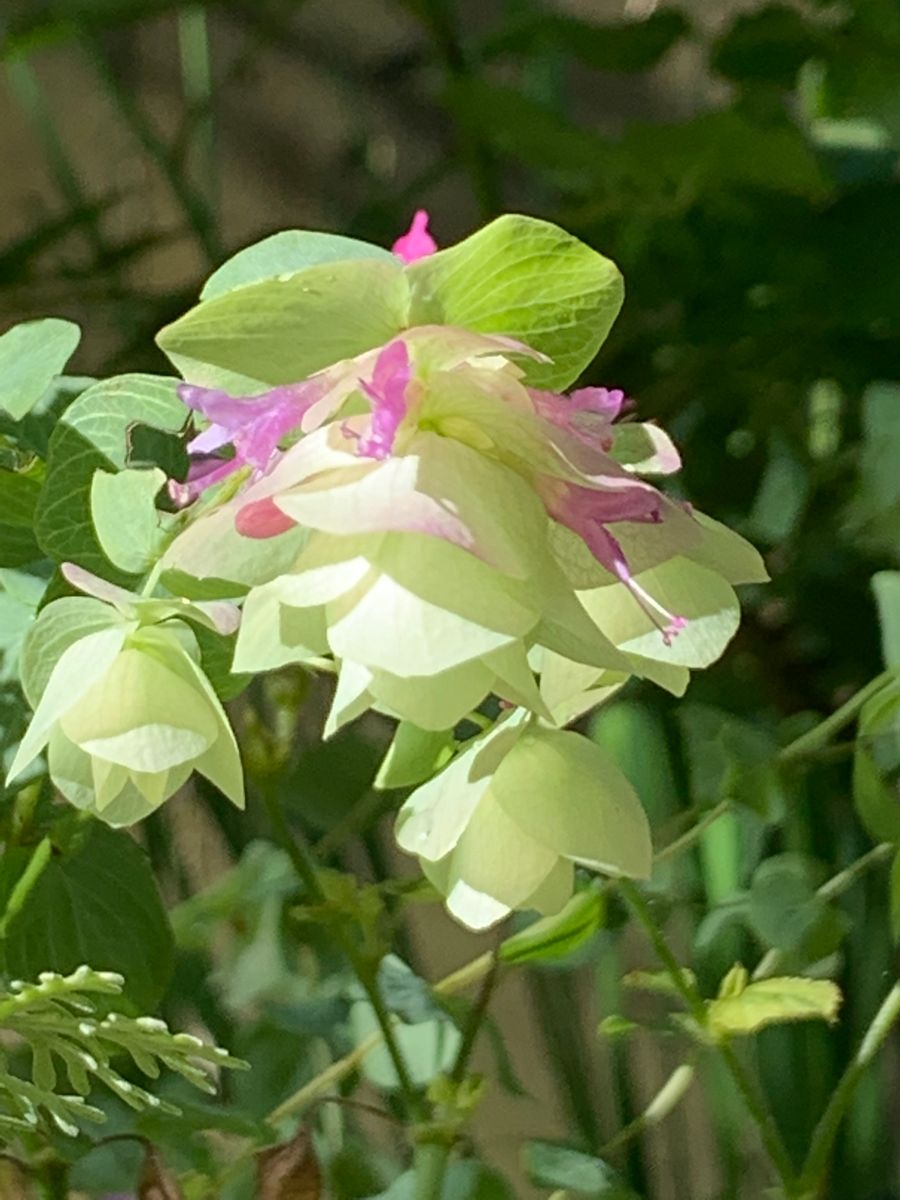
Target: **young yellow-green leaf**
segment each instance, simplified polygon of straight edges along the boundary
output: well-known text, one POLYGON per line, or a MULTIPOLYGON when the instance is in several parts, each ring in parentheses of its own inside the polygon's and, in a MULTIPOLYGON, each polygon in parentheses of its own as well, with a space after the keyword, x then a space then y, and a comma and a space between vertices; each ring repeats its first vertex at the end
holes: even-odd
POLYGON ((0 337, 0 407, 17 420, 21 419, 44 395, 56 375, 60 374, 79 343, 81 334, 78 325, 55 317, 15 325, 0 337))
POLYGON ((750 1035, 767 1026, 800 1020, 819 1019, 831 1023, 836 1021, 841 999, 840 989, 832 981, 801 978, 779 977, 752 982, 736 994, 722 996, 707 1003, 707 1025, 710 1032, 717 1037, 750 1035))
POLYGON ((129 574, 144 573, 155 560, 161 536, 160 517, 153 502, 165 482, 165 473, 159 468, 140 470, 124 470, 115 474, 102 470, 95 471, 91 485, 90 502, 94 527, 102 549, 111 562, 129 574))
POLYGON ((589 887, 575 894, 559 913, 538 920, 519 932, 505 939, 500 945, 498 956, 504 962, 515 963, 561 959, 580 946, 601 927, 605 911, 604 897, 596 887, 589 887))
POLYGON ((572 383, 596 355, 620 310, 624 294, 621 275, 614 263, 553 224, 523 215, 504 214, 457 245, 412 264, 406 271, 412 288, 411 324, 451 324, 479 332, 504 334, 516 338, 552 358, 552 363, 525 363, 526 376, 532 385, 561 389, 572 383))
POLYGON ((208 279, 201 292, 200 299, 206 301, 243 286, 301 271, 320 264, 361 259, 378 259, 397 264, 397 260, 390 251, 376 245, 345 236, 305 230, 283 230, 239 251, 219 267, 208 279))
POLYGON ((157 343, 182 373, 193 382, 247 394, 271 386, 298 381, 327 366, 386 343, 408 324, 408 286, 399 260, 359 259, 348 261, 326 262, 302 270, 239 287, 205 300, 159 333, 157 343))
POLYGON ((749 978, 748 970, 741 964, 737 962, 721 980, 717 998, 721 1000, 738 997, 746 988, 749 978))
MULTIPOLYGON (((622 982, 625 987, 680 998, 681 993, 668 973, 664 971, 651 972, 651 971, 636 970, 628 973, 624 976, 622 982)), ((696 978, 693 972, 688 968, 681 968, 681 974, 685 983, 689 986, 696 986, 696 978)))

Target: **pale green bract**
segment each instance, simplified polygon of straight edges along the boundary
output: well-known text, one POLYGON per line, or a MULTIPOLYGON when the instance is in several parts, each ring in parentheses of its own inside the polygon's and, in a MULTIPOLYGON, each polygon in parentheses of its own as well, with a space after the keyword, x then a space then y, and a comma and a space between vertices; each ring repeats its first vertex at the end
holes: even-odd
POLYGON ((69 574, 105 597, 101 599, 64 598, 47 605, 31 629, 23 646, 23 681, 36 709, 7 776, 14 780, 46 748, 52 781, 69 801, 114 826, 128 825, 148 815, 182 786, 196 769, 241 808, 244 802, 243 778, 238 747, 223 708, 199 665, 199 648, 190 627, 172 613, 181 611, 202 623, 213 622, 198 606, 153 599, 144 601, 75 569, 69 574))
POLYGON ((572 896, 576 864, 616 876, 649 877, 652 855, 649 826, 638 797, 612 759, 600 747, 577 734, 543 727, 521 710, 500 721, 490 733, 473 741, 435 778, 418 788, 405 802, 398 815, 396 833, 401 848, 417 856, 426 875, 445 898, 450 913, 472 929, 484 929, 500 921, 514 909, 533 909, 546 915, 558 912, 572 896))

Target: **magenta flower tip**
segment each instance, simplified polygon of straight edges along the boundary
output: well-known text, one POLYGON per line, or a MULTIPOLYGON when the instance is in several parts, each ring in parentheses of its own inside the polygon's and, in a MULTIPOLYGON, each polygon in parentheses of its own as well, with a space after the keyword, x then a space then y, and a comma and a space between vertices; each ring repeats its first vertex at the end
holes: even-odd
POLYGON ((425 209, 415 211, 409 230, 394 242, 391 251, 406 263, 411 263, 436 252, 438 247, 434 239, 428 231, 429 215, 425 209))

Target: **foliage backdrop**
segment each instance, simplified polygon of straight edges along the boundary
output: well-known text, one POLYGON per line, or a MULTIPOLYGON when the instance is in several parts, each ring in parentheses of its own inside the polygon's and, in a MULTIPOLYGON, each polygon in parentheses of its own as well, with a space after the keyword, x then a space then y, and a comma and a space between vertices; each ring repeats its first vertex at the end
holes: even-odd
MULTIPOLYGON (((624 387, 680 444, 690 499, 764 548, 774 582, 745 598, 749 615, 724 662, 694 682, 683 705, 637 686, 594 720, 593 735, 616 753, 664 835, 727 800, 730 810, 658 878, 658 899, 680 949, 709 988, 739 959, 750 965, 773 950, 798 969, 817 961, 843 985, 840 1025, 769 1030, 756 1041, 759 1067, 791 1151, 801 1156, 828 1095, 896 971, 887 850, 830 903, 814 891, 876 844, 897 842, 896 791, 872 799, 840 747, 788 771, 773 766, 774 752, 898 660, 895 576, 880 575, 881 626, 872 576, 900 568, 900 180, 900 10, 892 0, 757 6, 715 15, 671 5, 556 6, 531 0, 472 6, 432 0, 370 6, 272 1, 215 5, 109 0, 13 0, 0 19, 5 85, 3 125, 8 175, 40 180, 25 203, 4 183, 10 230, 0 246, 0 302, 5 322, 48 311, 99 329, 74 362, 81 375, 162 368, 151 335, 192 301, 200 279, 231 250, 281 225, 318 226, 388 244, 422 203, 443 242, 510 207, 557 221, 619 263, 628 284, 627 305, 588 381, 624 387), (76 121, 67 109, 67 87, 81 97, 76 121)), ((148 820, 142 833, 172 912, 177 957, 161 942, 148 979, 135 961, 136 1003, 152 1005, 165 990, 167 1013, 196 1012, 218 1040, 255 1064, 233 1087, 235 1135, 326 1062, 346 1013, 340 963, 322 931, 290 924, 293 884, 258 812, 239 821, 212 794, 173 818, 148 820), (210 883, 197 839, 236 867, 210 883)), ((650 963, 612 903, 601 931, 569 960, 529 970, 531 1036, 542 1038, 571 1143, 595 1152, 637 1107, 640 1071, 661 1068, 641 1041, 599 1045, 594 1022, 572 1020, 573 1005, 588 994, 603 1018, 622 1011, 621 964, 650 963)), ((242 711, 250 749, 288 761, 292 813, 331 861, 375 879, 390 873, 381 811, 369 790, 385 735, 375 722, 316 747, 323 698, 313 689, 298 732, 278 725, 307 682, 291 678, 242 711), (254 711, 267 712, 268 730, 253 727, 254 711)), ((696 1152, 656 1139, 624 1164, 633 1185, 648 1196, 760 1194, 728 1086, 713 1077, 681 1128, 696 1152)), ((896 1049, 859 1086, 839 1147, 830 1195, 863 1199, 897 1194, 896 1049)), ((344 1156, 333 1170, 339 1196, 375 1191, 337 1118, 325 1131, 344 1156)), ((57 868, 70 892, 82 886, 81 845, 57 868)), ((6 655, 14 648, 14 582, 2 594, 6 655)), ((22 732, 13 698, 3 700, 8 743, 22 732)), ((113 1159, 80 1167, 122 1184, 113 1159)), ((206 1160, 174 1149, 179 1165, 206 1171, 206 1160)), ((146 1132, 167 1147, 174 1137, 146 1117, 146 1132)), ((401 922, 395 946, 416 965, 401 922)), ((5 507, 0 525, 27 526, 5 507)))

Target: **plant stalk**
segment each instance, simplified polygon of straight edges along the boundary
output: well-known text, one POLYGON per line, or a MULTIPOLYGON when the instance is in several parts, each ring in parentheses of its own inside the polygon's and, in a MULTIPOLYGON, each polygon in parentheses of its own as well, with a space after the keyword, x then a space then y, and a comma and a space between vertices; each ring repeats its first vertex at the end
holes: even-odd
POLYGON ((825 1182, 836 1136, 862 1076, 881 1048, 900 1015, 900 981, 890 991, 876 1013, 865 1034, 858 1050, 839 1081, 813 1134, 808 1155, 801 1173, 804 1197, 819 1197, 825 1182))
MULTIPOLYGON (((411 1113, 416 1120, 427 1120, 428 1113, 419 1090, 413 1082, 395 1032, 394 1021, 383 1000, 375 973, 345 932, 338 927, 336 931, 341 946, 371 1005, 384 1043, 392 1062, 400 1087, 411 1113)), ((319 903, 326 903, 327 897, 320 883, 315 865, 308 852, 289 825, 272 786, 263 786, 260 790, 277 840, 289 856, 296 873, 312 899, 319 903)))
MULTIPOLYGON (((728 1042, 716 1042, 715 1048, 725 1064, 748 1112, 756 1125, 763 1145, 769 1159, 782 1184, 786 1197, 793 1198, 798 1196, 796 1179, 792 1163, 776 1126, 742 1061, 728 1042)), ((646 932, 657 955, 690 1013, 702 1030, 706 1024, 706 1007, 703 999, 691 978, 681 968, 647 902, 633 882, 624 879, 617 881, 620 891, 646 932)))
POLYGON ((896 677, 896 671, 888 670, 880 674, 859 690, 834 712, 812 729, 796 739, 780 751, 777 758, 780 763, 794 762, 811 756, 854 720, 863 706, 896 677))

